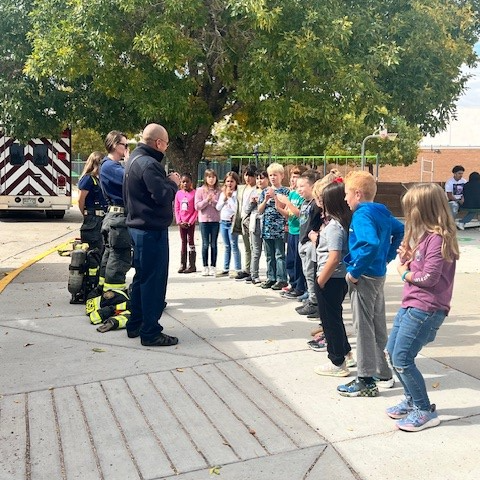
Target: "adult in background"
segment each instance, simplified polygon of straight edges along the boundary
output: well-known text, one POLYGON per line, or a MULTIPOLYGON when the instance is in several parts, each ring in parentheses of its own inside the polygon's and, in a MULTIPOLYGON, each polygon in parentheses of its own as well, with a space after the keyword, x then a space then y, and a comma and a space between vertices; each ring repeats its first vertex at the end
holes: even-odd
POLYGON ((128 146, 127 139, 124 133, 117 131, 110 131, 105 138, 105 146, 108 153, 101 163, 100 174, 100 181, 103 193, 108 205, 107 213, 103 220, 102 231, 105 243, 105 248, 101 264, 99 286, 103 286, 103 291, 115 289, 120 290, 126 290, 126 275, 131 267, 131 241, 127 230, 125 208, 122 190, 125 170, 121 161, 128 159, 128 146))
POLYGON ((457 227, 461 230, 465 230, 465 224, 469 223, 477 214, 480 209, 480 172, 472 172, 469 176, 469 181, 464 185, 463 194, 464 202, 460 208, 468 213, 456 222, 457 227))
POLYGON ((135 273, 131 287, 131 315, 126 325, 128 337, 132 338, 141 337, 141 344, 145 346, 169 346, 178 344, 178 338, 164 334, 162 325, 158 323, 164 309, 168 276, 169 254, 168 228, 173 219, 173 202, 180 183, 180 176, 176 171, 167 176, 162 161, 169 144, 168 133, 164 127, 154 123, 146 126, 143 132, 141 141, 133 152, 127 164, 123 191, 128 213, 126 222, 133 242, 133 263, 135 273))
POLYGON ((454 219, 455 219, 458 213, 460 207, 463 203, 463 187, 466 181, 463 177, 464 171, 464 167, 460 165, 456 165, 452 170, 453 175, 445 184, 445 190, 448 200, 449 205, 454 219))

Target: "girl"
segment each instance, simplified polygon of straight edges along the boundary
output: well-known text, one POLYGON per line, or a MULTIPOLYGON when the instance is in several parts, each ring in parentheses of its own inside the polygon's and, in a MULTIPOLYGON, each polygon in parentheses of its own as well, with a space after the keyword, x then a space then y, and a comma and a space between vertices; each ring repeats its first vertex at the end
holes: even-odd
POLYGON ((319 366, 314 369, 315 373, 322 375, 346 377, 350 373, 346 363, 346 358, 350 359, 350 365, 353 366, 351 355, 351 347, 348 341, 343 320, 343 311, 342 304, 348 289, 345 278, 346 274, 345 265, 342 260, 348 251, 348 232, 352 214, 344 199, 345 195, 344 184, 339 181, 322 186, 320 203, 324 213, 324 222, 321 227, 316 251, 317 255, 317 276, 315 284, 315 291, 329 359, 331 363, 319 366))
POLYGON ((184 173, 180 180, 180 190, 178 190, 175 197, 174 206, 176 221, 180 228, 180 234, 182 243, 181 250, 181 265, 177 273, 191 273, 196 272, 196 254, 194 240, 195 223, 197 219, 198 214, 194 207, 195 191, 193 188, 192 178, 190 174, 184 173), (188 244, 188 261, 189 265, 187 269, 187 242, 188 244))
POLYGON ((396 427, 406 431, 417 431, 436 426, 440 423, 435 405, 430 403, 423 377, 415 364, 415 358, 421 350, 423 346, 433 341, 450 308, 456 263, 459 255, 455 224, 444 192, 438 184, 427 183, 415 185, 407 191, 402 201, 402 205, 405 218, 405 237, 399 249, 398 272, 405 283, 401 307, 394 320, 393 327, 387 342, 387 354, 396 373, 404 388, 405 398, 398 404, 386 410, 387 415, 397 420, 396 427))
POLYGON ((80 229, 81 239, 82 243, 88 243, 90 249, 97 248, 101 256, 104 249, 103 237, 101 231, 102 222, 106 211, 107 205, 100 186, 99 175, 99 171, 100 163, 104 156, 101 152, 95 151, 90 154, 87 160, 81 176, 78 183, 79 196, 78 201, 78 205, 83 217, 83 223, 80 229))
POLYGON ((216 172, 211 169, 206 169, 204 175, 203 187, 197 189, 195 195, 195 208, 198 212, 198 217, 202 239, 202 253, 203 269, 202 276, 216 276, 217 244, 219 229, 220 214, 216 208, 220 193, 218 185, 218 178, 216 172), (210 266, 209 268, 208 256, 210 248, 210 266))
POLYGON ((237 187, 239 183, 239 175, 235 172, 231 171, 225 175, 223 188, 217 203, 216 208, 220 213, 220 229, 225 247, 224 264, 223 271, 216 276, 226 276, 229 274, 230 260, 233 251, 234 265, 237 275, 241 270, 241 258, 238 243, 238 234, 232 232, 232 221, 237 209, 237 187))

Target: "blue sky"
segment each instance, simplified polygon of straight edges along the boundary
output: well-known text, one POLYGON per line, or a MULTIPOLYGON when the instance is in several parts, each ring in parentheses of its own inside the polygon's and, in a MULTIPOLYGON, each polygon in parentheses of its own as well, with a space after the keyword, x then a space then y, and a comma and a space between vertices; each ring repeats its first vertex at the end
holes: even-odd
MULTIPOLYGON (((467 85, 468 89, 464 95, 460 99, 458 103, 458 108, 463 107, 467 108, 472 107, 480 107, 480 66, 478 66, 474 69, 465 69, 472 74, 472 78, 469 81, 467 85)), ((480 57, 480 42, 475 45, 475 51, 480 57)))

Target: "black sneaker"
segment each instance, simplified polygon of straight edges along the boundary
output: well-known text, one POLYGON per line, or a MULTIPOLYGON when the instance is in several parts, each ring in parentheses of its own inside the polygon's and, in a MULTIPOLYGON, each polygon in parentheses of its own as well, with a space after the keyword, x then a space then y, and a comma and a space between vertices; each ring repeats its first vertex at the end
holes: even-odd
POLYGON ((318 316, 318 305, 314 305, 310 303, 307 304, 302 307, 304 308, 298 309, 296 310, 298 314, 302 315, 317 314, 318 316))
POLYGON ((128 338, 136 338, 140 336, 140 328, 133 330, 127 330, 127 334, 128 338))
POLYGON ((161 333, 160 334, 159 336, 152 340, 146 340, 142 339, 140 343, 144 346, 152 347, 155 346, 173 346, 177 344, 178 344, 178 338, 161 333))
POLYGON ((262 281, 257 277, 252 277, 251 282, 251 284, 257 286, 257 285, 261 285, 262 281))
POLYGON ((272 280, 266 280, 260 285, 262 289, 267 289, 272 287, 276 282, 272 280))
POLYGON ((245 278, 245 282, 248 283, 252 283, 252 278, 249 274, 249 276, 245 278))
POLYGON ((319 313, 317 308, 317 311, 315 313, 307 314, 307 319, 311 320, 316 321, 320 318, 319 313))
POLYGON ((290 299, 296 299, 303 294, 303 293, 293 289, 293 290, 288 292, 284 292, 282 295, 283 298, 290 299))
POLYGON ((271 287, 272 290, 281 290, 285 287, 289 285, 288 284, 287 282, 276 281, 271 287))
POLYGON ((377 386, 374 382, 366 384, 363 379, 358 378, 344 385, 338 385, 337 390, 342 396, 353 397, 374 397, 378 395, 378 390, 377 386))
POLYGON ((250 274, 246 272, 242 271, 240 271, 236 273, 235 280, 245 280, 248 276, 249 278, 250 274))

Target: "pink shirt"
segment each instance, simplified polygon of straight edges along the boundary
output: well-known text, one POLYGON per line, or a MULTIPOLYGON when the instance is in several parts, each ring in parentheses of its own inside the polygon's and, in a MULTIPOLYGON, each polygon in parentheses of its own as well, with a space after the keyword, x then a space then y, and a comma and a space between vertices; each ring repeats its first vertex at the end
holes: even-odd
POLYGON ((199 222, 220 222, 220 212, 216 210, 216 205, 218 201, 220 193, 220 190, 208 189, 208 190, 202 186, 196 190, 195 199, 195 208, 198 212, 198 218, 199 222), (213 191, 214 195, 211 201, 208 200, 208 193, 213 191))
POLYGON ((180 190, 177 191, 174 204, 175 216, 177 224, 182 223, 187 223, 191 225, 195 224, 197 217, 198 213, 195 209, 195 188, 190 191, 180 190))

